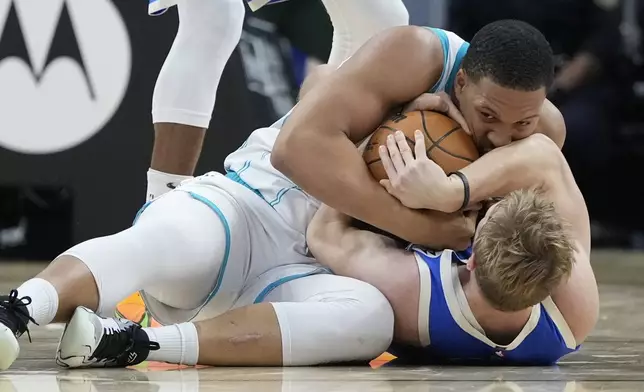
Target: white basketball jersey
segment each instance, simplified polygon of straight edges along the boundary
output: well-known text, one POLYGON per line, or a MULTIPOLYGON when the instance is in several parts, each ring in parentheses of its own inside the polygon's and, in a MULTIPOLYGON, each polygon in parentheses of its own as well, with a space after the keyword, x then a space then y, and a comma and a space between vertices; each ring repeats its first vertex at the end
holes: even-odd
POLYGON ((429 28, 440 39, 443 51, 443 70, 439 79, 430 90, 431 93, 444 91, 451 93, 456 75, 461 66, 462 60, 470 45, 457 35, 455 33, 435 28, 429 28))
MULTIPOLYGON (((270 158, 273 146, 282 126, 290 114, 290 112, 268 128, 261 128, 253 132, 243 145, 225 159, 224 165, 228 177, 247 187, 252 190, 267 203, 292 227, 304 233, 308 224, 320 205, 319 201, 307 194, 270 164, 270 158)), ((454 79, 469 45, 454 33, 438 29, 430 28, 441 40, 444 56, 444 66, 441 76, 430 92, 451 91, 454 79)))
POLYGON ((244 185, 253 191, 277 212, 288 225, 304 234, 308 224, 319 207, 320 202, 307 194, 280 172, 273 167, 270 161, 273 147, 282 125, 289 115, 290 111, 285 116, 269 127, 255 130, 241 147, 226 158, 224 162, 224 166, 228 177, 244 185))

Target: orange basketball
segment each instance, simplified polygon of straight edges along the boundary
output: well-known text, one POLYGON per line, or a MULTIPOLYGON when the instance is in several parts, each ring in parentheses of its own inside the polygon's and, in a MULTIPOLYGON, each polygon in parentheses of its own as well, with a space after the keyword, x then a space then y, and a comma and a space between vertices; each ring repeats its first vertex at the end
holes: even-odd
POLYGON ((405 135, 409 144, 413 151, 415 144, 414 132, 419 129, 424 133, 426 149, 428 157, 438 164, 447 173, 458 171, 480 157, 478 151, 471 137, 452 119, 440 113, 429 111, 414 111, 395 115, 380 126, 372 135, 363 153, 363 157, 375 179, 379 180, 388 178, 379 156, 378 149, 380 145, 386 145, 386 138, 400 129, 405 135))

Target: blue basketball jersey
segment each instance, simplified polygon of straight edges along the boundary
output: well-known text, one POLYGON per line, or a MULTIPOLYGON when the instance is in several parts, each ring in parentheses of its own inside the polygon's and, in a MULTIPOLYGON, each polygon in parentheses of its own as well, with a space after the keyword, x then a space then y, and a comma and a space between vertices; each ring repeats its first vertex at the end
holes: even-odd
POLYGON ((496 344, 490 340, 476 320, 469 306, 458 275, 458 266, 465 262, 472 252, 459 253, 448 250, 440 252, 431 252, 414 249, 420 273, 421 291, 418 323, 423 355, 433 359, 454 362, 474 362, 508 364, 547 365, 555 363, 562 357, 578 349, 574 337, 561 313, 550 297, 533 307, 529 319, 521 331, 509 345, 496 344))

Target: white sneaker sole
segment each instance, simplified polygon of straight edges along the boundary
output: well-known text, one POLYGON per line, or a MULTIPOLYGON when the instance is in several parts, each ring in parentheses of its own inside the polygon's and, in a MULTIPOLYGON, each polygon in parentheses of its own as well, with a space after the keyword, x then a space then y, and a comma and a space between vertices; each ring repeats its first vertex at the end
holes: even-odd
POLYGON ((65 328, 61 337, 56 354, 56 363, 60 366, 68 368, 84 368, 91 367, 95 362, 89 359, 95 350, 97 344, 103 336, 95 337, 95 328, 93 320, 97 317, 91 310, 83 307, 78 307, 75 311, 71 319, 65 328))
POLYGON ((6 326, 0 323, 0 370, 3 371, 7 369, 11 366, 18 356, 20 351, 19 344, 13 332, 6 326))

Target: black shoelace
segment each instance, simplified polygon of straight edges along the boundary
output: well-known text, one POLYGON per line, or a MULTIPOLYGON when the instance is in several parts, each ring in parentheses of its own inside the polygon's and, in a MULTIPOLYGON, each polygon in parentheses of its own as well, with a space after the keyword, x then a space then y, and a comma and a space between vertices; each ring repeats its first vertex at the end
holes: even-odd
POLYGON ((143 343, 141 339, 137 339, 140 327, 133 323, 128 322, 126 325, 120 325, 118 330, 104 327, 105 332, 99 344, 90 359, 94 359, 108 363, 112 363, 121 365, 130 363, 129 357, 130 353, 134 352, 138 353, 142 350, 150 351, 159 350, 161 346, 156 342, 147 342, 143 343))
POLYGON ((31 343, 31 338, 27 323, 31 322, 36 325, 38 325, 35 321, 29 314, 27 307, 32 303, 32 299, 27 296, 20 298, 19 299, 17 290, 11 290, 8 296, 0 296, 0 308, 4 308, 5 312, 0 312, 0 322, 4 324, 12 330, 12 331, 21 333, 26 332, 31 343))

